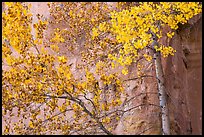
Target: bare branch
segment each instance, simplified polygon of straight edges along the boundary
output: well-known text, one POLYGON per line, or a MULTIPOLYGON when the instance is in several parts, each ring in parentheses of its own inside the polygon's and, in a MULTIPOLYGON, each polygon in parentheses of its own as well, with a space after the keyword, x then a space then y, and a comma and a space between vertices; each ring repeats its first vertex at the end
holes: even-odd
MULTIPOLYGON (((147 128, 144 130, 140 132, 136 133, 136 135, 140 135, 145 132, 153 128, 155 128, 155 126, 150 126, 152 127, 147 128)), ((159 128, 158 126, 157 128, 159 128)))
POLYGON ((160 107, 159 105, 148 103, 150 104, 141 104, 126 110, 117 110, 110 112, 103 116, 99 117, 99 119, 104 117, 108 117, 107 116, 114 113, 118 111, 123 113, 120 115, 122 115, 127 112, 140 107, 143 106, 149 105, 153 106, 160 107))
POLYGON ((96 106, 94 104, 92 100, 86 97, 86 93, 84 96, 84 98, 89 101, 90 101, 92 105, 94 108, 95 112, 97 112, 96 106))
POLYGON ((124 80, 124 82, 127 81, 140 79, 144 77, 153 77, 157 78, 155 76, 149 75, 143 75, 143 76, 132 78, 124 80))
POLYGON ((99 126, 101 130, 103 130, 106 134, 111 135, 113 134, 107 130, 102 123, 103 122, 100 122, 98 118, 89 111, 84 104, 84 102, 80 99, 72 97, 72 95, 65 90, 66 93, 70 96, 70 100, 74 102, 75 102, 82 107, 84 112, 88 114, 91 118, 95 119, 99 126))
POLYGON ((33 44, 38 53, 39 55, 40 53, 40 52, 35 44, 33 44))
POLYGON ((122 106, 124 106, 124 105, 132 100, 137 97, 144 94, 157 94, 159 93, 154 93, 148 92, 146 93, 141 93, 137 95, 135 95, 135 96, 130 98, 130 99, 125 101, 122 106))
POLYGON ((30 94, 36 96, 40 96, 52 98, 65 99, 70 99, 70 97, 66 96, 56 96, 44 94, 38 95, 40 94, 30 94))
POLYGON ((65 113, 65 112, 73 110, 74 109, 66 109, 63 111, 58 113, 47 119, 46 119, 40 123, 44 123, 53 118, 60 115, 61 114, 65 113))

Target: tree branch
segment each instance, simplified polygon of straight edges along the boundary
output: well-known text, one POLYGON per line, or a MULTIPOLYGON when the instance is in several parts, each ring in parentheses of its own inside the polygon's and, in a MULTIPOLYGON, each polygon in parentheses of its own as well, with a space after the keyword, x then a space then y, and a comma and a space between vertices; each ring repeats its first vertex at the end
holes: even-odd
POLYGON ((148 103, 150 104, 141 104, 126 110, 117 110, 110 112, 103 116, 99 117, 99 119, 107 116, 118 111, 122 112, 122 114, 120 115, 122 115, 127 112, 133 110, 131 109, 135 109, 139 107, 149 105, 159 107, 161 106, 157 106, 159 105, 148 103))
MULTIPOLYGON (((140 132, 136 133, 136 135, 140 135, 145 132, 155 127, 153 126, 150 127, 140 132)), ((158 127, 157 126, 157 128, 158 128, 158 127)))
POLYGON ((143 94, 158 94, 156 93, 141 93, 137 95, 135 95, 135 96, 130 98, 130 99, 125 101, 122 106, 123 106, 127 103, 131 101, 133 99, 143 94))
POLYGON ((95 112, 97 112, 96 106, 94 104, 92 100, 86 97, 86 93, 84 96, 84 98, 89 101, 90 101, 92 105, 94 108, 95 112))
POLYGON ((154 77, 156 76, 147 75, 143 75, 143 76, 132 78, 124 80, 124 82, 127 81, 140 79, 144 77, 154 77))
MULTIPOLYGON (((99 121, 99 118, 98 118, 89 111, 84 104, 84 102, 80 99, 73 97, 70 93, 65 90, 64 91, 70 96, 54 96, 43 94, 45 95, 39 95, 42 96, 53 98, 59 98, 68 99, 76 103, 82 107, 84 112, 88 114, 91 118, 95 119, 99 126, 101 130, 103 130, 106 134, 110 135, 114 135, 106 129, 102 123, 102 122, 99 121)), ((34 95, 38 95, 36 94, 31 94, 34 95)))

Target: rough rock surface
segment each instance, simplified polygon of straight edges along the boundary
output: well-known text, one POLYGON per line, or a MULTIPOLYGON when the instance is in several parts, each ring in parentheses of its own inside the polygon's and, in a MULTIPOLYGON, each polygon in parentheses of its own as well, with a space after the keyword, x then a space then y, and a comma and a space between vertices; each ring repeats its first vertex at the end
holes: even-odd
POLYGON ((198 15, 190 20, 188 24, 182 26, 175 37, 171 40, 170 44, 177 50, 177 54, 173 57, 169 57, 164 64, 165 68, 164 70, 166 79, 166 85, 170 98, 170 107, 172 126, 175 134, 202 134, 202 89, 202 76, 201 78, 202 72, 202 15, 198 15))

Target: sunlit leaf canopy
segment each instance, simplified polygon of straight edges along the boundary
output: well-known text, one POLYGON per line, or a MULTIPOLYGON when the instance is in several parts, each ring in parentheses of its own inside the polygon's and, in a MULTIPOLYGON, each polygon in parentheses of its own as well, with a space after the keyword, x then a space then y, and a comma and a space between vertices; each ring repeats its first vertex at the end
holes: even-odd
MULTIPOLYGON (((151 48, 150 46, 153 41, 155 36, 159 40, 164 36, 162 33, 164 27, 170 27, 172 31, 170 31, 164 35, 171 38, 175 35, 175 30, 178 29, 178 24, 185 24, 189 19, 203 11, 202 10, 202 5, 197 2, 153 2, 140 2, 140 5, 132 7, 128 10, 123 10, 119 12, 114 12, 116 11, 111 12, 111 20, 108 22, 104 22, 100 23, 98 27, 94 27, 92 31, 93 33, 92 38, 96 39, 105 33, 111 33, 118 43, 122 45, 119 49, 119 53, 109 54, 108 57, 112 60, 118 63, 123 66, 128 66, 133 62, 137 62, 138 59, 142 57, 146 58, 147 61, 152 61, 153 54, 149 55, 145 52, 141 52, 147 49, 154 49, 157 51, 161 52, 163 57, 168 57, 169 55, 173 55, 177 51, 170 45, 164 45, 160 44, 159 46, 155 45, 151 48)), ((123 74, 127 74, 126 68, 124 67, 123 74)))

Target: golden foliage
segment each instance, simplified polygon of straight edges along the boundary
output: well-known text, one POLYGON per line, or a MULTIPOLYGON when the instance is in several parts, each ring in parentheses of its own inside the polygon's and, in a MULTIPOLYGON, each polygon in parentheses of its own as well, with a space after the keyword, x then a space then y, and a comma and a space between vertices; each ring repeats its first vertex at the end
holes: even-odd
MULTIPOLYGON (((36 35, 35 40, 31 33, 32 14, 30 12, 30 5, 18 2, 6 2, 7 8, 2 14, 2 54, 10 69, 2 71, 2 100, 3 116, 9 115, 12 117, 5 119, 6 125, 2 134, 48 134, 46 133, 54 134, 58 131, 63 134, 74 134, 73 131, 79 131, 83 134, 88 134, 92 131, 97 131, 99 127, 104 126, 111 131, 114 125, 113 120, 119 120, 120 116, 113 110, 119 110, 122 103, 121 96, 124 92, 123 82, 119 77, 117 73, 110 73, 110 67, 116 68, 120 63, 123 67, 122 74, 127 75, 128 71, 127 66, 137 61, 140 57, 144 57, 148 61, 152 60, 152 54, 142 53, 141 51, 147 48, 152 42, 152 35, 150 31, 156 34, 158 38, 162 37, 161 32, 156 23, 159 21, 162 28, 166 24, 172 28, 171 32, 167 33, 168 37, 172 38, 174 34, 174 30, 178 28, 178 23, 185 23, 195 15, 201 12, 202 8, 200 4, 193 2, 178 2, 172 3, 162 2, 157 4, 144 2, 136 6, 122 2, 116 3, 116 11, 105 2, 80 2, 76 3, 70 2, 58 2, 48 3, 53 20, 43 20, 39 18, 39 22, 33 25, 36 35), (80 70, 83 73, 80 78, 75 77, 70 64, 69 60, 66 56, 60 55, 59 43, 64 43, 71 51, 78 48, 77 41, 84 37, 84 50, 81 54, 83 63, 80 70), (49 46, 44 43, 44 31, 50 23, 56 25, 50 41, 49 46), (14 115, 22 118, 11 127, 9 121, 14 115), (67 29, 58 28, 57 25, 62 22, 68 22, 67 29), (15 49, 19 55, 18 57, 12 55, 12 49, 15 49), (39 53, 32 53, 30 48, 35 48, 39 53), (46 48, 51 48, 56 54, 51 54, 46 48), (12 113, 15 107, 17 110, 17 114, 12 113), (94 67, 95 71, 90 70, 94 67), (91 129, 86 128, 91 126, 91 129), (41 46, 40 50, 37 49, 41 46)), ((161 45, 157 47, 153 46, 155 50, 161 52, 164 57, 174 54, 175 50, 170 46, 161 45)), ((139 63, 137 63, 138 76, 140 76, 143 66, 139 63)))

